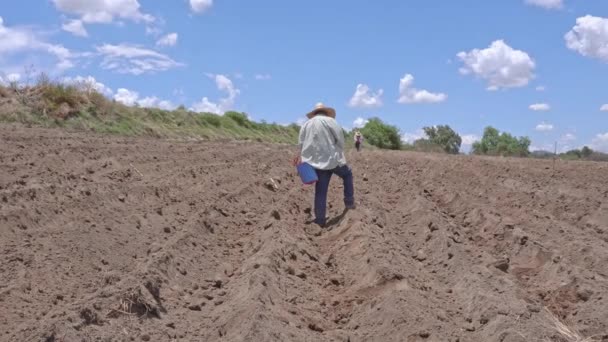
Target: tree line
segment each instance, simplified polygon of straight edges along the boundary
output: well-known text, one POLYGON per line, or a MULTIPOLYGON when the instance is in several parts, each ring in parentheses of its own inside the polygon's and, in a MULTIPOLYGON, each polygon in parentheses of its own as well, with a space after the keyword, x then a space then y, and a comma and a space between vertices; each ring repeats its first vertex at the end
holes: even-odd
MULTIPOLYGON (((448 125, 429 126, 423 128, 425 136, 410 143, 402 141, 400 130, 396 126, 388 124, 377 118, 372 118, 360 130, 368 143, 381 149, 404 150, 458 154, 462 145, 462 137, 448 125)), ((470 153, 476 155, 520 157, 555 157, 554 153, 543 151, 530 152, 531 139, 526 136, 517 137, 507 132, 502 132, 491 126, 484 128, 484 133, 480 140, 473 143, 470 153)), ((581 149, 574 149, 558 155, 561 159, 600 160, 608 160, 608 154, 602 153, 585 146, 581 149)))

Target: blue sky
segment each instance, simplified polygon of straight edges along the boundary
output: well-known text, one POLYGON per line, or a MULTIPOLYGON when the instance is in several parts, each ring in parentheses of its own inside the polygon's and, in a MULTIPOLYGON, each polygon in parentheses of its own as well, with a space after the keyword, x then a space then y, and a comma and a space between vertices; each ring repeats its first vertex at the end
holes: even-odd
POLYGON ((448 124, 472 143, 488 124, 513 134, 531 136, 534 148, 550 149, 557 140, 560 150, 588 145, 608 152, 608 2, 604 0, 474 0, 456 1, 434 0, 351 1, 207 0, 19 0, 0 4, 0 82, 29 81, 26 65, 64 82, 86 81, 117 101, 170 109, 181 104, 198 111, 244 110, 254 119, 282 123, 298 122, 319 101, 336 108, 339 122, 348 129, 374 116, 399 127, 407 141, 420 136, 422 126, 448 124))

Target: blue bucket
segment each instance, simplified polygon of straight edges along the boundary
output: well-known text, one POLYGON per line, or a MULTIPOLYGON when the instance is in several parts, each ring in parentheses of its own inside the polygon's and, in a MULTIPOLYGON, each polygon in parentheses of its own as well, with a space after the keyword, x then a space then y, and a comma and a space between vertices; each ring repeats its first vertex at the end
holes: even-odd
POLYGON ((303 183, 308 185, 316 183, 318 180, 317 174, 315 170, 310 164, 306 163, 301 163, 297 165, 297 170, 300 177, 303 183))

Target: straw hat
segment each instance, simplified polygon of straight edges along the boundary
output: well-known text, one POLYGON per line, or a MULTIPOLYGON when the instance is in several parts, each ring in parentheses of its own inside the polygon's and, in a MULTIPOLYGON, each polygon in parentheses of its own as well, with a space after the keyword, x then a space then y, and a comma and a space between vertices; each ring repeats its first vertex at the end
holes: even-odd
POLYGON ((336 113, 335 109, 330 107, 326 107, 323 103, 317 103, 315 107, 311 112, 306 115, 309 119, 313 117, 319 113, 320 112, 324 112, 328 116, 335 119, 336 115, 336 113))

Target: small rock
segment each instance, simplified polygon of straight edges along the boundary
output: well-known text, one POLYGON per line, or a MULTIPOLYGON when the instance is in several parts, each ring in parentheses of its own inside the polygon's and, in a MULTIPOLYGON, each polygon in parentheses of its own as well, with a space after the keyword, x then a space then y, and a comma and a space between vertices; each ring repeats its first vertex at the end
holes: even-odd
POLYGON ((118 196, 119 201, 124 202, 125 202, 126 198, 126 196, 121 194, 121 195, 118 196))
POLYGON ((362 179, 363 179, 363 181, 367 182, 368 180, 368 179, 367 175, 364 175, 362 179))
POLYGON ((593 293, 591 290, 587 289, 583 289, 578 291, 577 292, 577 297, 582 301, 587 302, 593 294, 593 293))
POLYGON ((527 309, 531 312, 535 313, 539 313, 541 310, 540 306, 531 304, 527 306, 527 309))
POLYGON ((316 324, 314 323, 310 323, 308 326, 309 329, 316 332, 322 333, 324 330, 316 324))
POLYGON ((171 233, 171 231, 170 227, 166 227, 163 229, 165 233, 171 233))
POLYGON ((141 336, 141 340, 144 341, 150 341, 151 339, 151 337, 149 335, 145 334, 141 336))
POLYGON ((273 210, 271 214, 272 217, 276 220, 281 220, 281 218, 280 214, 277 210, 273 210))
POLYGON ((419 333, 419 335, 420 337, 425 339, 430 337, 430 333, 427 331, 423 331, 419 333))
POLYGON ((423 250, 419 250, 416 255, 415 258, 417 260, 421 262, 426 260, 427 258, 427 257, 423 250))
POLYGON ((331 278, 329 279, 332 284, 336 286, 340 286, 341 285, 341 281, 340 277, 336 276, 331 276, 333 277, 329 277, 331 278))
POLYGON ((200 311, 202 310, 201 305, 195 304, 197 305, 192 305, 188 306, 188 309, 194 311, 200 311))
POLYGON ((508 273, 509 265, 509 259, 502 259, 504 260, 500 260, 494 263, 493 266, 498 269, 505 273, 508 273))

